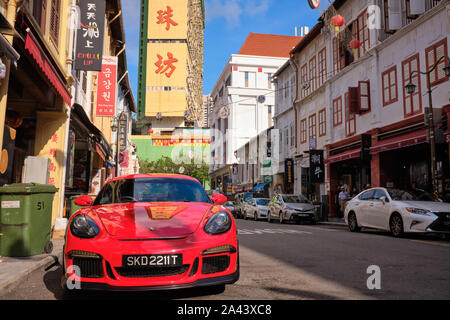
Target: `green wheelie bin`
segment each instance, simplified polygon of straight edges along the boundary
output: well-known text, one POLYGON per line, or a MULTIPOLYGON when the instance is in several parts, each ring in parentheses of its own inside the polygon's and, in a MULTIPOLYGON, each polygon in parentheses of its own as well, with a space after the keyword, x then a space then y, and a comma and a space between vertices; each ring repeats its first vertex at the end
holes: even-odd
POLYGON ((0 187, 0 256, 22 257, 51 252, 53 248, 51 240, 52 208, 54 195, 59 190, 52 185, 37 184, 31 183, 22 184, 21 183, 6 185, 0 187))

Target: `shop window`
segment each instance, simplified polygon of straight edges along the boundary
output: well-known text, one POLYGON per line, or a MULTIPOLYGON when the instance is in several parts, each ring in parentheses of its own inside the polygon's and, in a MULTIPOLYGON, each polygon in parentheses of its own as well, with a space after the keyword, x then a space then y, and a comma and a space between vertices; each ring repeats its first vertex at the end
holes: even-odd
POLYGON ((391 68, 382 73, 382 78, 383 100, 383 106, 386 106, 390 104, 394 103, 398 101, 398 95, 397 72, 397 67, 395 66, 391 68))
POLYGON ((349 65, 354 61, 354 56, 352 52, 348 50, 343 40, 340 40, 344 38, 343 32, 341 32, 338 36, 333 39, 333 70, 335 74, 349 65))
POLYGON ((34 0, 33 5, 33 16, 40 27, 42 32, 44 33, 45 32, 46 18, 46 13, 47 1, 45 0, 34 0))
POLYGON ((300 85, 302 89, 301 91, 302 93, 302 98, 306 97, 308 93, 308 90, 304 88, 307 88, 306 85, 308 81, 307 64, 305 63, 301 68, 301 83, 300 85))
POLYGON ((323 48, 318 54, 318 87, 322 86, 324 82, 325 82, 327 77, 326 74, 327 69, 326 60, 326 48, 323 48))
POLYGON ((371 108, 370 89, 370 81, 359 81, 358 89, 359 101, 359 105, 360 113, 370 112, 371 108))
POLYGON ((313 139, 317 139, 317 119, 316 114, 312 114, 314 115, 309 116, 309 135, 310 141, 313 137, 313 139))
POLYGON ((60 10, 61 4, 60 0, 51 0, 51 6, 50 27, 50 35, 52 39, 57 46, 58 43, 59 36, 60 22, 60 10))
POLYGON ((356 132, 356 114, 350 111, 350 96, 349 92, 346 92, 344 97, 345 103, 345 119, 346 127, 345 125, 346 132, 346 136, 348 137, 354 135, 356 132))
POLYGON ((427 71, 431 70, 438 60, 445 56, 439 63, 434 70, 430 74, 430 78, 431 86, 434 86, 446 81, 449 79, 445 74, 444 69, 448 64, 447 38, 446 38, 426 49, 426 61, 427 71))
POLYGON ((368 17, 367 9, 357 17, 357 31, 358 39, 361 43, 361 47, 358 49, 359 53, 359 57, 363 55, 369 50, 370 46, 370 36, 367 19, 368 17))
POLYGON ((419 58, 419 54, 416 54, 403 62, 402 65, 403 90, 404 104, 404 113, 405 117, 411 116, 422 112, 421 87, 420 75, 416 72, 410 77, 412 71, 418 70, 420 63, 419 58), (406 90, 406 85, 411 82, 416 85, 416 91, 412 94, 408 94, 406 90))
POLYGON ((306 129, 307 124, 307 120, 306 119, 302 119, 300 123, 300 133, 301 139, 300 143, 303 144, 307 142, 307 127, 306 129))
POLYGON ((318 112, 319 117, 319 137, 321 137, 326 135, 326 109, 323 109, 318 112))
POLYGON ((341 124, 342 124, 342 97, 338 97, 340 98, 335 99, 332 104, 333 108, 333 126, 335 127, 341 124))
POLYGON ((316 81, 317 77, 316 72, 317 67, 316 64, 316 58, 315 56, 309 60, 309 81, 310 87, 308 91, 310 93, 315 91, 316 89, 316 81))

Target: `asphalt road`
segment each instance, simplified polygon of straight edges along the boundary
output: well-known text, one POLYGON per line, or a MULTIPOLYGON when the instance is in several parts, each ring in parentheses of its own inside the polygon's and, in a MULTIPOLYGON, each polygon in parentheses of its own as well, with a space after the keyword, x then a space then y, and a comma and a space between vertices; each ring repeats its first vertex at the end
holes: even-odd
POLYGON ((324 225, 315 226, 273 223, 237 220, 240 245, 241 277, 237 284, 226 286, 225 291, 214 289, 202 288, 163 292, 134 293, 84 292, 68 296, 64 294, 59 285, 62 272, 61 267, 55 267, 49 270, 39 270, 33 273, 12 291, 0 299, 28 300, 83 299, 143 299, 156 300, 160 299, 231 300, 250 300, 254 299, 291 300, 380 299, 384 300, 399 299, 450 299, 450 241, 428 236, 409 236, 399 239, 391 237, 388 233, 375 231, 364 231, 360 233, 351 233, 344 227, 324 225), (378 266, 380 277, 375 281, 373 271, 367 272, 370 266, 378 266), (367 285, 369 278, 369 284, 378 284, 381 289, 369 289, 367 285))

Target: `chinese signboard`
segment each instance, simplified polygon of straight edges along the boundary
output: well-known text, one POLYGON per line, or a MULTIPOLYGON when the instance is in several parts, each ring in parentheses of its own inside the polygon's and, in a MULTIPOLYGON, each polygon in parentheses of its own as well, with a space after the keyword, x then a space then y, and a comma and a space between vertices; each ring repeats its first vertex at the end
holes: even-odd
POLYGON ((322 183, 325 181, 325 177, 324 154, 323 150, 310 150, 310 182, 313 183, 322 183))
POLYGON ((285 162, 285 184, 293 184, 294 182, 294 171, 293 160, 291 159, 286 159, 285 162))
POLYGON ((107 56, 103 57, 102 72, 98 76, 97 104, 96 115, 99 116, 114 116, 115 114, 116 97, 117 93, 116 87, 117 77, 117 57, 112 57, 107 56))
POLYGON ((105 0, 79 0, 80 16, 80 25, 77 34, 77 47, 75 61, 75 69, 79 70, 96 71, 102 71, 102 57, 105 22, 105 0))

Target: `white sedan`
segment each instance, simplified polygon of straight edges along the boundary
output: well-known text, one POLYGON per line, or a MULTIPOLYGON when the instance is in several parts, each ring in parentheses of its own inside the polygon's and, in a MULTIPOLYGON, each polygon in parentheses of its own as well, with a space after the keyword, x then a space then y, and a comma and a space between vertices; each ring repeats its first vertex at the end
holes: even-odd
POLYGON ((413 233, 450 233, 450 203, 446 203, 436 200, 432 195, 421 190, 409 191, 387 188, 373 188, 364 191, 348 202, 344 213, 345 221, 352 232, 360 231, 361 227, 366 227, 389 231, 396 237, 400 237, 404 233, 410 232, 413 233))
POLYGON ((255 198, 250 200, 245 204, 244 211, 244 219, 251 218, 252 218, 256 221, 260 219, 267 219, 268 211, 268 207, 270 200, 271 199, 261 198, 255 198))

